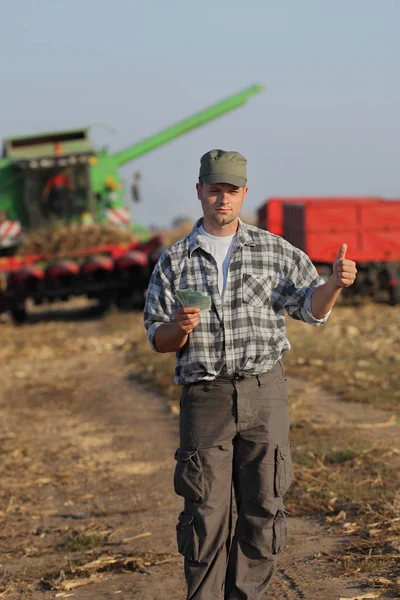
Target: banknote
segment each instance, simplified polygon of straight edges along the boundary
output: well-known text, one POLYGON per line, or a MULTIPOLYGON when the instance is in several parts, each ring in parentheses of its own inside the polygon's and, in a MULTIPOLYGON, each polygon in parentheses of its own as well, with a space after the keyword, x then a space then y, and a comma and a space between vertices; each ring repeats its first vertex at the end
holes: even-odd
POLYGON ((197 307, 203 310, 209 310, 211 307, 211 299, 210 297, 189 288, 190 289, 181 289, 176 292, 176 296, 180 304, 184 307, 197 307))

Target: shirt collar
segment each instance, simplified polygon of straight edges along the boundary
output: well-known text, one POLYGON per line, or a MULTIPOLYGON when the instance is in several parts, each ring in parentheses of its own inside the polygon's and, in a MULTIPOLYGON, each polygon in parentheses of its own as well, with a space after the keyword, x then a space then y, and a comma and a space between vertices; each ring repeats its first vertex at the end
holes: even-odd
MULTIPOLYGON (((250 234, 249 227, 243 222, 239 218, 239 227, 237 232, 236 245, 238 248, 245 245, 252 246, 257 245, 250 234)), ((200 218, 195 224, 192 231, 189 235, 189 257, 191 257, 193 253, 197 248, 202 247, 200 240, 199 241, 200 235, 199 228, 203 223, 203 218, 200 218)))

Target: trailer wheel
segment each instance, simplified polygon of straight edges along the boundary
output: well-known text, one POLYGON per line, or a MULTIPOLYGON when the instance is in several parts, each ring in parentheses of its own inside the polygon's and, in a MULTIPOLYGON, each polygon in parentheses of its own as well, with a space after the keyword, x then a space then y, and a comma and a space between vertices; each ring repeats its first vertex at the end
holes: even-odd
POLYGON ((400 304, 400 284, 396 284, 398 285, 392 286, 389 289, 389 303, 391 306, 395 306, 399 304, 400 304))
POLYGON ((11 310, 11 316, 14 324, 16 325, 20 325, 27 321, 27 313, 25 305, 20 305, 15 307, 11 310))

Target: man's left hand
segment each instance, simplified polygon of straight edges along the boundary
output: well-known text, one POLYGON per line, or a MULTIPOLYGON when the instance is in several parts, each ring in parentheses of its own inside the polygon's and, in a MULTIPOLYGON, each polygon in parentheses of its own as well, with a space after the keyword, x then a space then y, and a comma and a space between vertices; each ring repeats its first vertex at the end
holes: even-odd
POLYGON ((347 258, 346 260, 347 244, 343 243, 340 249, 333 265, 333 272, 332 277, 335 284, 338 288, 342 288, 351 286, 355 280, 357 271, 355 262, 347 258))

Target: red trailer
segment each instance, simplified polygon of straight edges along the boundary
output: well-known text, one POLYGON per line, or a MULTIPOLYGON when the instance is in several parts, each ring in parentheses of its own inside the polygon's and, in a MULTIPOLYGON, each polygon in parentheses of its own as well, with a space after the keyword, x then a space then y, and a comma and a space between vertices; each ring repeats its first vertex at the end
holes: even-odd
POLYGON ((355 198, 347 197, 339 198, 269 198, 258 211, 258 226, 283 237, 302 250, 309 256, 323 276, 329 276, 332 264, 342 243, 348 243, 348 256, 357 262, 358 274, 356 283, 351 289, 352 293, 376 296, 383 288, 389 292, 390 303, 395 304, 400 303, 400 200, 387 200, 377 197, 355 198))

